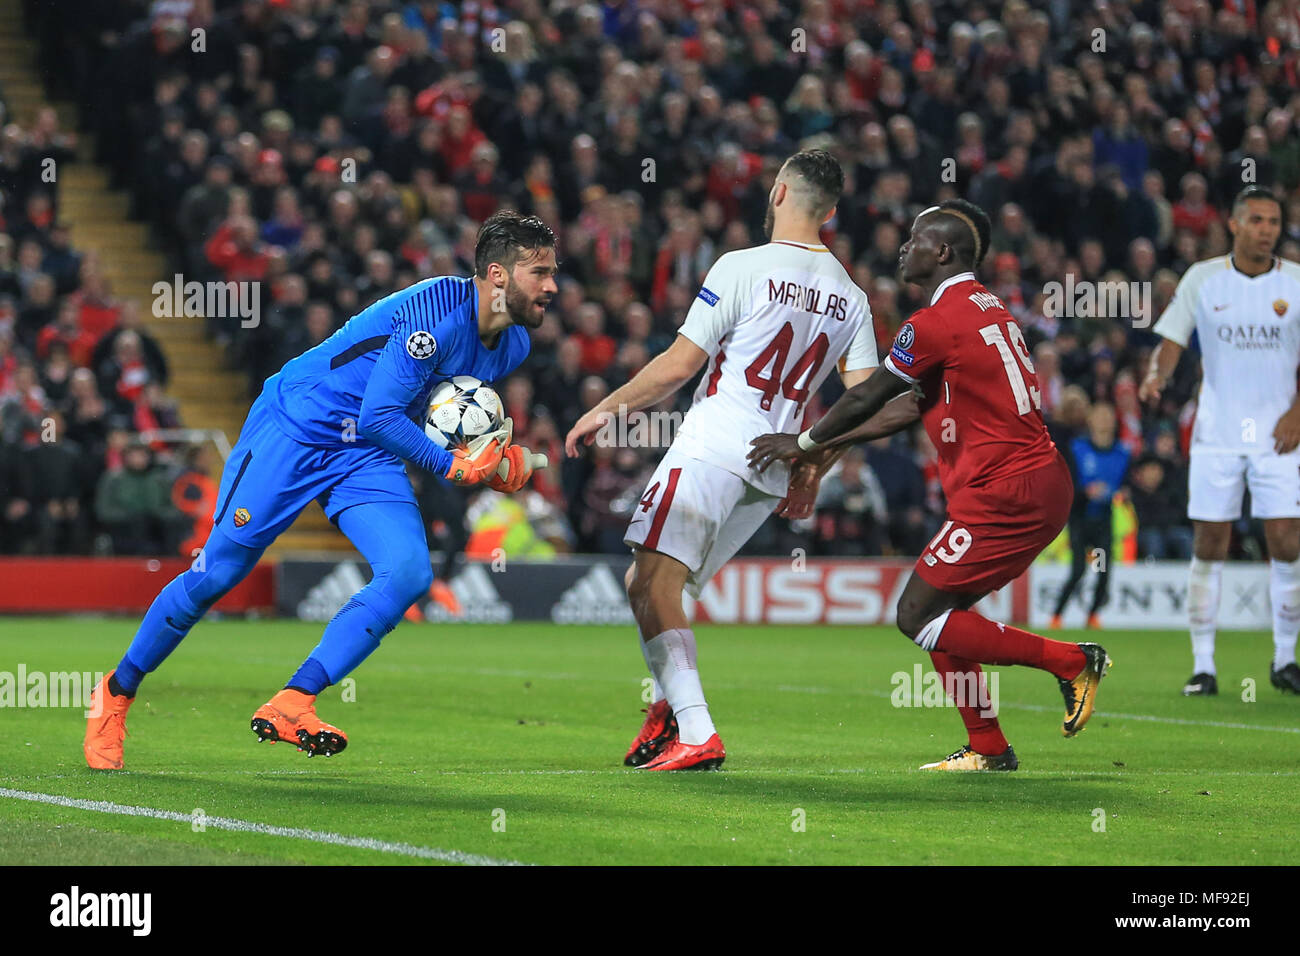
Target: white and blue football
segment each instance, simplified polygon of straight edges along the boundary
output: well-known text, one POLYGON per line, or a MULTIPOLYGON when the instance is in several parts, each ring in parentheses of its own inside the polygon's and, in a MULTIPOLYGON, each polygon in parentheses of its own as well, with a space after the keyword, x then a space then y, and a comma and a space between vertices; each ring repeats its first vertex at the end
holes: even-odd
POLYGON ((473 376, 461 375, 445 381, 437 386, 431 396, 425 424, 425 434, 439 446, 448 449, 462 449, 477 437, 501 428, 504 423, 504 411, 500 398, 494 390, 473 376))

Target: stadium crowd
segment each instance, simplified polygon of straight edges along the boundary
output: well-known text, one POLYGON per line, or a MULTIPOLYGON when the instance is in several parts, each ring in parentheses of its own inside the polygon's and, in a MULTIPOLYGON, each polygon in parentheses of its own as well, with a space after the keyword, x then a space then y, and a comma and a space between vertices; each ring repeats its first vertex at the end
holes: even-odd
MULTIPOLYGON (((1105 491, 1129 557, 1187 557, 1186 460, 1198 373, 1191 353, 1157 409, 1140 407, 1136 388, 1155 337, 1150 329, 1191 262, 1228 251, 1227 206, 1244 181, 1270 186, 1283 198, 1287 227, 1280 254, 1300 260, 1300 0, 1113 0, 1109 3, 915 0, 508 2, 353 0, 81 0, 44 4, 24 5, 57 95, 77 100, 97 154, 185 279, 258 280, 264 301, 258 327, 211 316, 208 329, 255 395, 266 377, 376 299, 429 275, 470 273, 477 224, 505 204, 542 217, 560 236, 561 288, 524 367, 501 389, 518 438, 560 462, 563 431, 670 342, 715 258, 761 241, 768 189, 783 159, 801 146, 824 145, 842 159, 847 191, 823 238, 869 296, 882 355, 902 321, 923 302, 895 277, 899 246, 920 209, 961 194, 989 211, 995 234, 980 276, 1022 322, 1040 379, 1042 409, 1059 444, 1120 445, 1131 459, 1125 482, 1105 491), (1081 293, 1123 289, 1122 299, 1081 293)), ((3 403, 2 547, 6 550, 84 550, 90 529, 116 529, 115 548, 132 551, 176 516, 167 499, 127 485, 157 474, 135 432, 169 416, 165 362, 129 302, 114 302, 93 261, 69 249, 54 195, 29 174, 41 157, 70 145, 48 113, 29 131, 6 125, 0 147, 0 399, 3 403), (58 415, 87 455, 42 446, 36 423, 58 415), (158 503, 153 531, 116 509, 124 501, 158 503)), ((944 514, 933 448, 920 428, 852 451, 824 482, 815 517, 796 525, 774 517, 746 548, 749 553, 916 554, 944 514)), ((554 536, 576 550, 614 551, 660 449, 600 446, 539 476, 537 492, 568 520, 554 536)), ((1243 521, 1234 553, 1258 557, 1258 535, 1243 521)), ((807 412, 812 422, 840 388, 830 381, 807 412)), ((689 391, 658 410, 683 411, 689 391)))
MULTIPOLYGON (((169 366, 161 347, 143 326, 136 302, 115 298, 96 258, 71 248, 68 225, 58 214, 57 177, 46 176, 46 161, 71 162, 77 137, 61 129, 55 109, 44 107, 29 128, 0 121, 0 553, 175 553, 194 531, 199 506, 194 487, 211 463, 201 449, 155 458, 167 445, 143 440, 141 434, 177 425, 175 405, 165 394, 169 366)), ((8 113, 0 90, 0 116, 8 113)))

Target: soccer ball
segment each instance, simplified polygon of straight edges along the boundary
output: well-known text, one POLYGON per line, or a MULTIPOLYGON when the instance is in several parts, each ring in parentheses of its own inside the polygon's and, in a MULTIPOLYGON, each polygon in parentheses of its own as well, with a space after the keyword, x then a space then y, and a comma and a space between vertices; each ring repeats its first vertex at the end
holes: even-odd
POLYGON ((437 386, 431 396, 425 424, 425 435, 444 449, 463 449, 475 438, 498 429, 504 425, 504 409, 499 397, 495 391, 473 376, 461 375, 443 382, 437 386))

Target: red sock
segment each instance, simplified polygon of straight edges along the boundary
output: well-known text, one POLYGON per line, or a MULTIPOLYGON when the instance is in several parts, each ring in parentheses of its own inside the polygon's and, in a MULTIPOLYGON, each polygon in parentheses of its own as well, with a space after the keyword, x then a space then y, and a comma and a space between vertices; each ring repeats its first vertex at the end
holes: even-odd
POLYGON ((934 648, 971 661, 994 665, 1022 665, 1045 669, 1061 679, 1071 679, 1078 675, 1086 663, 1086 658, 1076 644, 1052 640, 1009 626, 994 622, 970 610, 952 610, 934 648))
POLYGON ((978 753, 985 755, 998 755, 1004 753, 1009 745, 1000 728, 996 715, 992 713, 991 702, 984 685, 984 678, 979 664, 939 651, 931 651, 930 656, 936 670, 944 679, 944 687, 955 700, 963 722, 967 730, 971 748, 978 753), (962 700, 968 696, 966 690, 980 688, 976 700, 962 700), (973 681, 969 678, 969 674, 975 675, 973 681), (955 688, 958 694, 950 693, 955 688), (957 675, 955 679, 948 675, 957 675))

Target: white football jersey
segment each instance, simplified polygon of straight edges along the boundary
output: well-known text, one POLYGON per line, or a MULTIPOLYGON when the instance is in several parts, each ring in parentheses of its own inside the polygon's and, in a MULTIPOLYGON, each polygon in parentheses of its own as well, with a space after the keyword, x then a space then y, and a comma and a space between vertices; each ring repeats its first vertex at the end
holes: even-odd
POLYGON ((1198 334, 1204 369, 1191 445, 1195 451, 1234 454, 1272 453, 1274 446, 1272 430, 1296 397, 1297 370, 1300 365, 1300 265, 1278 258, 1272 270, 1252 278, 1235 269, 1230 255, 1196 263, 1185 272, 1170 303, 1153 329, 1162 336, 1185 347, 1194 329, 1198 334))
POLYGON ((788 466, 779 462, 760 475, 746 464, 752 438, 772 432, 796 433, 802 430, 805 406, 840 360, 845 371, 877 366, 876 342, 867 297, 827 248, 780 240, 758 247, 726 253, 713 265, 679 332, 710 355, 690 409, 674 441, 674 447, 696 459, 714 463, 770 495, 785 496, 788 484, 788 466))

